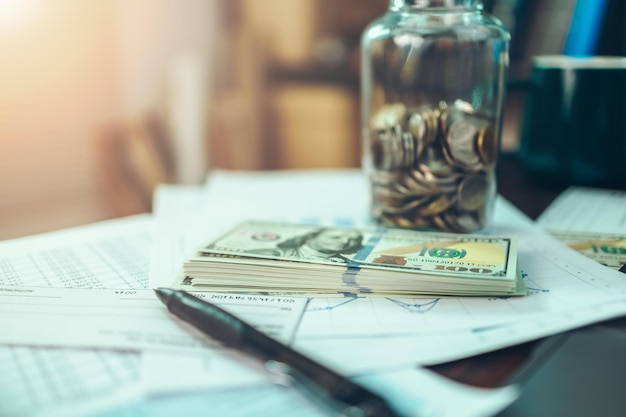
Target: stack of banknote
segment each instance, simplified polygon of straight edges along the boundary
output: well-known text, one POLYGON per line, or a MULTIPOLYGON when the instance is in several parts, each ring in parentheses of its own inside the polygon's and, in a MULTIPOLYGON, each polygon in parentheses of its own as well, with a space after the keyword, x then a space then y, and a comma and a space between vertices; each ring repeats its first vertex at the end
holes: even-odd
POLYGON ((175 287, 196 291, 220 291, 250 293, 330 296, 334 294, 365 294, 385 296, 442 295, 495 296, 522 295, 527 293, 517 263, 517 243, 512 237, 503 237, 445 233, 388 228, 370 228, 322 227, 313 225, 260 221, 247 221, 237 226, 219 238, 200 247, 184 264, 181 276, 174 282, 175 287))
POLYGON ((626 235, 585 232, 568 231, 560 230, 549 230, 547 231, 559 240, 585 256, 610 268, 626 273, 626 235))

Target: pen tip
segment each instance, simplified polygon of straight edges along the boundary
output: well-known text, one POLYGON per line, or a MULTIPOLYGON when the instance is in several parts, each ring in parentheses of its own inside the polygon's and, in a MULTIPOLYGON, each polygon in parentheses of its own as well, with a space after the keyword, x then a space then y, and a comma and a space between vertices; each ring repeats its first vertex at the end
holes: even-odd
POLYGON ((164 303, 167 304, 168 301, 171 296, 174 292, 174 290, 168 288, 162 287, 157 287, 159 288, 154 288, 154 291, 159 299, 164 303))

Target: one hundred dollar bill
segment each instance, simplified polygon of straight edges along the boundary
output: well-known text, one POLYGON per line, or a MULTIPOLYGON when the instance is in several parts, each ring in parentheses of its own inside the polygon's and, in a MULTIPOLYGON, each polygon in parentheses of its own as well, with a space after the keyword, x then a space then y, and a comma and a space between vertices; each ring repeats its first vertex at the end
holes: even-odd
POLYGON ((234 263, 254 263, 254 259, 271 259, 280 261, 299 262, 327 265, 340 265, 367 270, 379 270, 482 279, 500 280, 514 282, 517 278, 517 246, 514 238, 476 235, 412 231, 404 229, 324 227, 309 225, 274 222, 248 221, 239 225, 221 237, 201 248, 197 260, 204 256, 206 261, 234 263))
POLYGON ((549 232, 559 240, 585 256, 593 260, 610 268, 626 272, 626 236, 584 232, 574 232, 568 231, 550 230, 549 232))

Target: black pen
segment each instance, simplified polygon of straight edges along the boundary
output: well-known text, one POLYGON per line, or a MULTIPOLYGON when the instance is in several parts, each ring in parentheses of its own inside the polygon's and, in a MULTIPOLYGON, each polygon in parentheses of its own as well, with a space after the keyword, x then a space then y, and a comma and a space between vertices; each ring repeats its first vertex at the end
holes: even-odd
POLYGON ((197 298, 186 292, 165 288, 157 288, 155 291, 160 300, 165 304, 170 312, 192 325, 204 333, 230 347, 250 353, 264 361, 269 370, 290 376, 303 384, 304 388, 317 396, 322 403, 344 416, 357 417, 399 417, 398 413, 379 395, 309 358, 261 332, 232 314, 215 305, 197 298))

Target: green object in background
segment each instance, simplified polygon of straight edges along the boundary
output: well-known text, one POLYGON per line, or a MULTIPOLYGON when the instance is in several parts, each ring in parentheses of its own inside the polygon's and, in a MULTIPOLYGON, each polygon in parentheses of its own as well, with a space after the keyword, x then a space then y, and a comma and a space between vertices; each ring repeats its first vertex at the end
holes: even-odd
POLYGON ((519 154, 525 170, 532 175, 539 176, 548 181, 569 184, 626 188, 626 57, 597 56, 584 58, 554 55, 534 57, 533 65, 524 112, 519 154))

